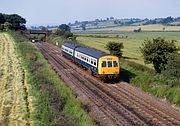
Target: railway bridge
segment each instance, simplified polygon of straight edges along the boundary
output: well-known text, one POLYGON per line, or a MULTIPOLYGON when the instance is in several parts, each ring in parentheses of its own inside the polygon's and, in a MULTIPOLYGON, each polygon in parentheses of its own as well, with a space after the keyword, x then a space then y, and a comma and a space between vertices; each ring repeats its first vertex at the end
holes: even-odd
POLYGON ((29 35, 34 34, 40 35, 41 34, 45 35, 45 42, 47 42, 48 36, 51 35, 52 31, 48 30, 27 30, 22 33, 28 38, 31 39, 31 36, 29 35))

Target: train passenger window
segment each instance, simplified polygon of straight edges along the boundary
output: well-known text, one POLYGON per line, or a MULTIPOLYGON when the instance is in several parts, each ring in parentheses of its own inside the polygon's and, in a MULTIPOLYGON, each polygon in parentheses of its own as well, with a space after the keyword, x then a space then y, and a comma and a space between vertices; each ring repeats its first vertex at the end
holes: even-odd
POLYGON ((118 67, 118 65, 117 61, 113 61, 113 63, 114 67, 118 67))
POLYGON ((108 67, 112 67, 112 61, 108 61, 108 67))
POLYGON ((94 65, 96 66, 96 61, 94 61, 94 65))
POLYGON ((102 63, 102 67, 106 67, 106 61, 103 61, 102 63))
POLYGON ((93 59, 91 59, 91 64, 93 64, 93 59))

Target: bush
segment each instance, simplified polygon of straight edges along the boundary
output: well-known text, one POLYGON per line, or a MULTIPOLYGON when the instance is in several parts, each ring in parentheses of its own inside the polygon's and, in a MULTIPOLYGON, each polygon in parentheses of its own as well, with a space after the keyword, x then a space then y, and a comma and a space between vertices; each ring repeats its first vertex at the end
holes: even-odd
POLYGON ((157 73, 161 73, 162 70, 165 70, 165 66, 167 63, 168 57, 173 53, 177 52, 178 50, 178 49, 175 44, 175 40, 171 40, 171 41, 166 40, 163 38, 156 38, 152 40, 146 39, 148 40, 144 40, 144 42, 142 46, 141 48, 140 46, 141 53, 143 54, 144 62, 148 64, 152 63, 157 73))
POLYGON ((110 53, 110 54, 115 55, 119 57, 123 56, 122 55, 122 49, 124 48, 123 43, 109 42, 108 42, 106 46, 106 49, 108 49, 110 53))
POLYGON ((167 62, 166 69, 167 70, 163 71, 164 74, 169 77, 173 80, 180 80, 180 54, 178 53, 174 53, 176 54, 171 55, 168 60, 167 62))

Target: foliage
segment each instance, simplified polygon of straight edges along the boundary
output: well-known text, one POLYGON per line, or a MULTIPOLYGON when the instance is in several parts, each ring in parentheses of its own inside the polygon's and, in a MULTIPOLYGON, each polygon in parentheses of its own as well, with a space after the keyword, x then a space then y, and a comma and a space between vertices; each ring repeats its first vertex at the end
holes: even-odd
POLYGON ((134 32, 141 32, 141 28, 136 29, 138 30, 134 30, 134 32))
POLYGON ((65 32, 63 35, 64 38, 67 39, 70 37, 73 37, 73 33, 69 32, 65 32))
POLYGON ((58 28, 58 29, 53 30, 53 34, 55 35, 62 36, 64 34, 64 30, 63 32, 62 30, 58 28))
POLYGON ((48 38, 48 42, 57 46, 61 47, 62 44, 66 41, 71 42, 75 42, 76 40, 76 36, 74 36, 74 34, 70 32, 66 32, 59 29, 55 29, 57 30, 53 30, 53 34, 51 34, 48 38))
POLYGON ((70 30, 71 30, 69 26, 65 24, 61 24, 58 28, 63 31, 66 32, 70 32, 70 30))
POLYGON ((35 126, 42 126, 40 125, 47 126, 54 126, 56 122, 54 113, 52 111, 51 104, 54 104, 54 101, 58 99, 53 99, 51 95, 46 93, 46 95, 41 88, 42 85, 46 85, 48 84, 52 85, 57 89, 60 100, 61 98, 63 103, 61 107, 63 112, 65 113, 65 116, 72 118, 75 123, 75 125, 81 126, 88 125, 94 125, 92 120, 88 115, 83 109, 81 104, 79 100, 75 98, 71 91, 64 83, 54 71, 47 62, 37 48, 33 45, 26 39, 19 34, 12 32, 14 33, 10 33, 16 41, 16 45, 20 55, 22 59, 23 64, 25 67, 28 73, 28 77, 29 79, 28 83, 32 85, 31 93, 37 100, 38 101, 34 101, 34 107, 36 108, 33 112, 33 122, 35 126))
MULTIPOLYGON (((1 14, 0 12, 0 24, 2 24, 6 22, 10 23, 12 25, 11 28, 11 29, 16 30, 24 30, 27 28, 25 26, 26 20, 22 17, 16 14, 10 14, 12 15, 5 14, 1 14)), ((6 27, 5 30, 7 30, 6 27)), ((6 24, 7 26, 7 23, 6 24)))
POLYGON ((3 26, 3 28, 6 32, 7 31, 12 29, 12 24, 8 22, 5 22, 3 26))
POLYGON ((179 82, 177 81, 173 81, 169 80, 166 76, 164 76, 161 74, 157 74, 155 73, 151 70, 147 68, 147 71, 145 67, 145 69, 139 69, 139 68, 137 63, 131 64, 133 63, 126 60, 121 60, 121 69, 120 78, 124 81, 128 82, 135 86, 139 87, 146 92, 148 92, 158 97, 165 98, 172 103, 174 103, 178 106, 180 106, 180 85, 176 84, 179 82))
POLYGON ((144 59, 144 62, 148 64, 152 63, 157 73, 161 73, 162 70, 165 70, 165 66, 167 63, 168 58, 172 53, 177 52, 178 49, 177 48, 175 44, 175 40, 171 40, 171 41, 163 39, 164 38, 156 38, 152 40, 148 39, 144 40, 144 42, 140 48, 142 54, 144 59))
POLYGON ((84 30, 85 32, 86 28, 86 24, 84 22, 81 26, 83 31, 84 30))
POLYGON ((175 53, 173 54, 169 57, 167 62, 166 69, 163 73, 167 76, 171 78, 173 80, 180 80, 180 54, 179 53, 175 53))
POLYGON ((169 23, 173 22, 173 18, 171 16, 166 18, 165 18, 161 20, 161 23, 165 25, 167 25, 169 23))
POLYGON ((4 24, 5 22, 5 18, 3 14, 1 12, 0 15, 0 24, 4 24))
POLYGON ((122 55, 122 50, 124 47, 123 48, 123 43, 109 42, 108 42, 106 46, 106 49, 109 50, 110 54, 115 55, 119 57, 123 56, 122 55))

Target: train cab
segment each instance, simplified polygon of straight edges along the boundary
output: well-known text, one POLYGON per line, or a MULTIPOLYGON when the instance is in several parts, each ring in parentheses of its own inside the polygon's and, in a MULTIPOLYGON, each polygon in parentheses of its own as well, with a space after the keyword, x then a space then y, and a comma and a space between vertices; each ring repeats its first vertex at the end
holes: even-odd
POLYGON ((107 55, 109 56, 104 56, 100 58, 99 57, 98 70, 98 74, 101 75, 115 75, 119 74, 120 71, 119 58, 115 56, 107 55))

